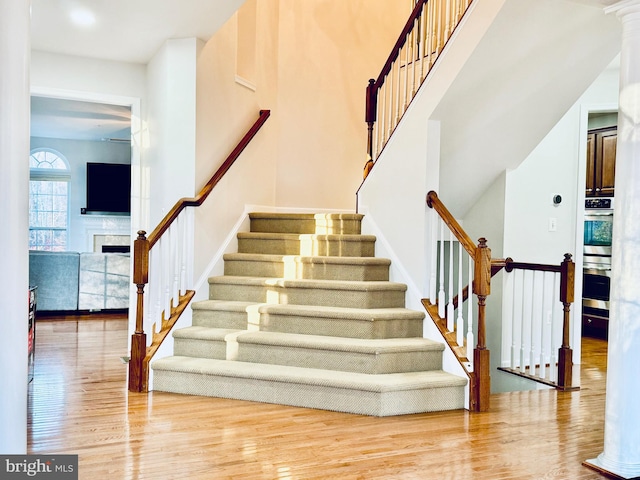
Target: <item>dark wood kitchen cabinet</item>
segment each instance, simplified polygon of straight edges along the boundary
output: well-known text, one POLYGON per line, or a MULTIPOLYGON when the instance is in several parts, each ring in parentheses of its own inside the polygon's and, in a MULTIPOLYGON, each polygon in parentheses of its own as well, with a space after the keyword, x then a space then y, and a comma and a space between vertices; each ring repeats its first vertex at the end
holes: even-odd
POLYGON ((617 134, 617 127, 611 127, 602 129, 592 130, 588 131, 587 150, 586 191, 586 197, 610 197, 614 195, 615 177, 616 150, 617 134))

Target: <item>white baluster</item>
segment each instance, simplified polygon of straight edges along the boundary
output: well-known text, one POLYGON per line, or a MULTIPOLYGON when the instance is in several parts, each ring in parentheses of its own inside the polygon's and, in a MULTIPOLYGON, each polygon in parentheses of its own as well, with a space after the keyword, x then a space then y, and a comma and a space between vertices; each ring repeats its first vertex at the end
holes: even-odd
POLYGON ((453 235, 450 229, 449 232, 449 253, 448 276, 449 281, 448 284, 448 292, 447 317, 447 328, 450 332, 454 331, 454 313, 453 296, 454 298, 453 289, 453 278, 454 274, 453 253, 453 235))
POLYGON ((472 286, 474 275, 474 270, 473 272, 474 264, 473 260, 470 256, 468 267, 468 278, 469 292, 467 304, 467 358, 472 364, 473 360, 474 339, 473 326, 473 306, 474 300, 472 286))
POLYGON ((539 373, 539 377, 544 378, 546 377, 546 363, 545 334, 545 330, 546 292, 546 287, 545 289, 546 282, 545 280, 547 276, 545 271, 542 274, 542 285, 541 314, 540 337, 540 358, 539 362, 540 368, 539 373))
POLYGON ((423 10, 420 19, 421 26, 420 35, 420 60, 421 58, 420 67, 420 85, 425 77, 425 71, 424 64, 427 57, 427 40, 428 36, 427 31, 427 20, 429 8, 429 4, 423 6, 423 10))
POLYGON ((532 286, 531 297, 532 299, 530 316, 531 320, 530 327, 530 375, 536 375, 536 337, 537 339, 536 330, 536 324, 535 309, 534 307, 536 299, 536 284, 537 286, 536 277, 536 271, 534 271, 532 275, 532 286))
POLYGON ((438 304, 438 314, 440 318, 445 318, 446 306, 446 297, 444 289, 444 222, 440 219, 440 244, 439 267, 439 281, 438 304))
MULTIPOLYGON (((556 312, 559 311, 557 307, 560 301, 559 296, 559 281, 560 273, 554 273, 552 304, 553 304, 551 322, 551 342, 550 361, 549 378, 551 382, 556 382, 558 378, 557 354, 558 348, 561 345, 555 343, 556 331, 558 329, 558 325, 556 312)), ((560 331, 560 337, 562 334, 560 331)))
POLYGON ((525 328, 526 308, 526 304, 525 300, 526 296, 526 273, 523 269, 522 276, 522 291, 520 323, 521 340, 520 357, 520 369, 521 373, 526 373, 526 366, 525 335, 525 328))
MULTIPOLYGON (((186 258, 185 262, 186 268, 186 277, 187 279, 185 284, 187 289, 193 289, 193 279, 194 271, 193 273, 194 264, 193 260, 194 256, 194 246, 193 242, 186 242, 186 258)), ((187 215, 188 233, 185 238, 190 238, 194 235, 195 208, 189 208, 187 215)))
POLYGON ((437 287, 437 244, 437 236, 439 216, 434 208, 430 208, 430 229, 431 233, 430 252, 431 266, 430 270, 429 293, 429 297, 431 305, 435 305, 437 301, 436 297, 437 287))
POLYGON ((423 71, 423 80, 429 72, 431 65, 430 59, 431 57, 431 52, 432 24, 433 26, 432 3, 434 2, 428 1, 425 6, 427 10, 425 17, 425 47, 424 54, 426 62, 427 67, 423 71))
POLYGON ((399 123, 401 111, 401 68, 401 64, 400 60, 402 52, 402 48, 399 48, 397 56, 397 60, 395 63, 397 75, 396 92, 395 104, 396 106, 396 116, 395 121, 393 127, 395 127, 399 123))
POLYGON ((517 270, 513 270, 509 275, 511 286, 512 309, 511 318, 512 338, 510 358, 510 368, 514 369, 516 368, 517 350, 516 338, 517 336, 517 321, 516 304, 517 306, 516 297, 516 288, 517 270))
POLYGON ((411 97, 415 96, 416 88, 416 65, 417 61, 416 50, 416 34, 418 33, 419 23, 419 18, 415 19, 411 36, 412 40, 411 41, 411 50, 412 72, 412 80, 411 97))
POLYGON ((179 303, 179 273, 178 262, 179 264, 178 247, 180 230, 178 224, 177 226, 174 221, 170 231, 170 246, 171 244, 169 263, 171 275, 171 298, 172 296, 171 305, 175 308, 179 303))
POLYGON ((410 33, 408 33, 405 38, 405 44, 404 48, 405 52, 405 73, 404 78, 405 76, 404 93, 404 101, 403 112, 407 110, 408 105, 409 89, 409 73, 410 67, 409 69, 410 54, 411 44, 410 33))
POLYGON ((182 246, 181 250, 180 273, 180 295, 183 296, 186 292, 187 288, 186 273, 186 265, 188 257, 188 245, 187 238, 189 238, 188 232, 189 220, 189 211, 192 208, 189 208, 182 214, 180 219, 181 223, 181 232, 182 246))
POLYGON ((462 270, 463 272, 462 263, 462 243, 458 241, 458 293, 457 316, 457 326, 456 324, 457 342, 458 346, 463 347, 464 345, 464 320, 462 312, 463 312, 463 293, 462 270))
POLYGON ((387 77, 389 84, 389 103, 388 105, 389 115, 387 127, 387 134, 385 140, 385 145, 390 137, 393 130, 393 92, 394 88, 393 73, 393 69, 395 68, 395 64, 393 64, 389 73, 387 77))

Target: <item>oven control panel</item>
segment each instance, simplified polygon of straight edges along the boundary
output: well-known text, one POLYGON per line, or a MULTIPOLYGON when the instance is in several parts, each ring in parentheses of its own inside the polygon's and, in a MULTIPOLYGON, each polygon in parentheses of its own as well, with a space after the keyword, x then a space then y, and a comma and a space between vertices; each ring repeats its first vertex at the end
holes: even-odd
POLYGON ((612 198, 586 198, 585 201, 585 209, 612 209, 612 198))

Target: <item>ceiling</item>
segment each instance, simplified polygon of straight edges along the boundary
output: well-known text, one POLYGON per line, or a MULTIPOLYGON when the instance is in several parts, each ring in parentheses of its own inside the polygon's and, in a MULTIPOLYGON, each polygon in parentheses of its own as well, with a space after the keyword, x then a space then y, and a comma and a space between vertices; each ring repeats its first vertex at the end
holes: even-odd
MULTIPOLYGON (((180 38, 198 38, 207 41, 231 16, 245 0, 32 0, 31 45, 33 50, 52 53, 147 65, 166 40, 180 38)), ((130 138, 130 109, 126 107, 68 100, 37 97, 32 97, 31 118, 31 136, 93 140, 130 138)))
POLYGON ((166 39, 195 37, 207 41, 231 16, 245 0, 32 0, 31 45, 34 50, 117 61, 147 64, 166 39))
POLYGON ((131 111, 129 107, 45 97, 31 96, 31 136, 39 137, 85 140, 118 141, 129 141, 131 136, 131 111))

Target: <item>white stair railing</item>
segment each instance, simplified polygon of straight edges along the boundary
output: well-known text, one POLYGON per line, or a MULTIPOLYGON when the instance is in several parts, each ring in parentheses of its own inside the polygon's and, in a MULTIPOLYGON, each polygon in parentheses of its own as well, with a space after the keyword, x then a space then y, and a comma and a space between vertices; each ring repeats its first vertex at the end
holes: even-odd
POLYGON ((196 197, 180 199, 147 237, 145 231, 140 230, 134 243, 133 282, 137 286, 136 299, 136 315, 135 330, 131 337, 131 354, 129 364, 129 391, 148 392, 149 362, 163 341, 169 333, 195 293, 186 282, 192 277, 191 266, 193 259, 192 245, 193 231, 193 207, 198 207, 206 200, 213 189, 228 171, 270 116, 270 110, 261 110, 258 118, 202 189, 196 197), (147 340, 147 330, 152 332, 150 344, 147 340), (155 319, 160 320, 160 329, 156 327, 155 319))
POLYGON ((571 317, 570 305, 573 301, 573 283, 575 267, 570 255, 566 254, 563 262, 558 265, 519 263, 507 258, 505 268, 503 307, 503 344, 501 365, 500 370, 521 375, 552 386, 565 389, 573 388, 571 383, 572 355, 569 340, 571 317))
POLYGON ((431 294, 429 300, 431 304, 437 306, 438 316, 445 321, 446 332, 452 334, 457 346, 461 348, 460 352, 466 357, 464 365, 469 372, 473 371, 474 327, 472 296, 467 296, 468 286, 473 284, 474 272, 474 260, 457 239, 454 233, 436 211, 432 209, 430 219, 432 232, 439 232, 433 237, 429 247, 432 263, 435 267, 431 273, 429 290, 431 294), (434 295, 436 288, 438 293, 434 295))

